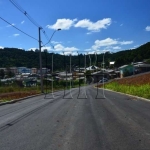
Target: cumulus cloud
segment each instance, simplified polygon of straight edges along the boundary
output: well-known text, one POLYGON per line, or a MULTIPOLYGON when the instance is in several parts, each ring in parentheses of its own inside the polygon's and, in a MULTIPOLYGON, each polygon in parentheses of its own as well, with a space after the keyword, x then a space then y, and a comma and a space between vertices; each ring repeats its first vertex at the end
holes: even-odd
POLYGON ((115 50, 119 49, 117 50, 121 49, 121 47, 117 45, 124 45, 132 44, 134 42, 132 41, 120 41, 117 39, 107 38, 103 40, 97 40, 95 41, 93 46, 92 47, 93 50, 97 50, 102 47, 104 47, 104 50, 109 50, 110 51, 112 49, 117 49, 115 50), (113 45, 116 45, 116 46, 113 47, 113 45))
POLYGON ((20 35, 21 34, 13 34, 14 37, 16 37, 20 35))
POLYGON ((103 40, 96 40, 93 46, 92 45, 92 49, 96 50, 101 47, 106 46, 108 46, 118 44, 118 41, 115 39, 107 38, 103 40))
POLYGON ((64 30, 68 30, 73 26, 77 28, 86 28, 86 29, 91 32, 86 33, 89 34, 91 34, 93 32, 98 32, 102 29, 107 29, 107 28, 111 23, 111 21, 112 23, 111 18, 105 18, 101 20, 96 21, 98 22, 93 22, 88 19, 79 20, 79 21, 76 19, 71 19, 73 20, 64 18, 62 19, 57 19, 56 23, 52 25, 48 25, 46 26, 47 28, 56 30, 60 28, 60 29, 64 30))
POLYGON ((120 46, 111 47, 115 50, 120 50, 122 48, 120 46))
POLYGON ((76 52, 69 52, 65 51, 67 52, 61 52, 58 54, 63 55, 74 55, 74 56, 79 54, 76 52))
POLYGON ((150 26, 147 26, 145 29, 146 31, 150 31, 150 26))
MULTIPOLYGON (((75 47, 66 47, 61 44, 56 44, 53 49, 53 47, 46 46, 48 47, 42 47, 41 50, 42 51, 46 50, 45 49, 49 51, 47 52, 56 52, 61 54, 62 53, 63 55, 63 51, 66 55, 70 54, 75 55, 75 52, 76 54, 79 49, 75 47)), ((33 50, 34 51, 38 49, 39 48, 34 48, 36 47, 28 49, 29 50, 33 50)))
POLYGON ((132 44, 134 42, 132 41, 124 41, 120 42, 121 45, 125 45, 132 44))
MULTIPOLYGON (((45 49, 49 51, 51 51, 55 50, 51 47, 47 46, 48 47, 42 47, 41 50, 42 51, 46 50, 45 49)), ((38 48, 37 48, 33 47, 35 48, 30 48, 27 50, 33 50, 34 51, 40 49, 38 48)))
POLYGON ((57 51, 61 51, 70 52, 80 50, 78 48, 74 47, 65 47, 61 44, 58 44, 54 46, 54 49, 57 51))
POLYGON ((65 19, 57 19, 56 23, 52 25, 47 25, 46 27, 50 29, 53 29, 58 30, 56 29, 68 30, 72 27, 77 20, 78 19, 72 19, 74 20, 63 18, 65 19))
MULTIPOLYGON (((102 29, 107 29, 107 28, 111 23, 111 18, 105 18, 101 20, 96 21, 98 22, 93 22, 88 19, 84 19, 77 22, 74 26, 75 27, 85 28, 90 31, 97 32, 98 32, 102 29)), ((90 34, 90 32, 86 33, 89 34, 90 34)))
POLYGON ((0 46, 0 49, 4 49, 4 47, 0 46))

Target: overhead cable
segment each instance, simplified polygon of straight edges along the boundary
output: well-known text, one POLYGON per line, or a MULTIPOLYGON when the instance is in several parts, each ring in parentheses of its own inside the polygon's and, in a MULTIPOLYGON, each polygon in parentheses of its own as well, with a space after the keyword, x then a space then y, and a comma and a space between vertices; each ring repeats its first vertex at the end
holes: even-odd
POLYGON ((9 0, 13 5, 27 17, 35 26, 40 27, 38 23, 24 10, 18 3, 13 0, 9 0))
POLYGON ((20 29, 10 23, 1 17, 0 18, 2 20, 11 26, 18 30, 24 34, 37 41, 39 41, 37 39, 30 35, 26 33, 20 29))
POLYGON ((45 36, 48 41, 49 39, 49 38, 46 33, 40 25, 27 13, 28 12, 24 10, 18 3, 13 0, 9 0, 13 5, 27 17, 35 26, 39 28, 40 27, 41 28, 43 33, 45 36))

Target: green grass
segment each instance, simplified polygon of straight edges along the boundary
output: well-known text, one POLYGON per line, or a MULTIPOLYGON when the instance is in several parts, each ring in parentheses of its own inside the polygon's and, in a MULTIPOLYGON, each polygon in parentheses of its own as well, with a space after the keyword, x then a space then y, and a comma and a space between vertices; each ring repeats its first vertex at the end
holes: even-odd
POLYGON ((129 94, 136 96, 142 97, 145 98, 150 99, 150 84, 141 85, 139 86, 131 85, 127 85, 119 84, 116 82, 110 82, 112 83, 105 84, 105 88, 110 89, 115 91, 124 93, 129 94))

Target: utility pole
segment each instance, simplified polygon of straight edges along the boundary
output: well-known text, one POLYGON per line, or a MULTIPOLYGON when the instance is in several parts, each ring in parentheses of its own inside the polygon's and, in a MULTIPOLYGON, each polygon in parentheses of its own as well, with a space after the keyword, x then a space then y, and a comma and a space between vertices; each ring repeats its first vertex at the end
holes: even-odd
MULTIPOLYGON (((39 53, 40 67, 40 77, 41 89, 41 93, 44 93, 43 86, 43 79, 42 66, 42 60, 41 51, 41 47, 45 46, 46 45, 51 42, 51 40, 56 31, 58 31, 62 29, 58 29, 54 31, 50 38, 48 42, 42 46, 41 45, 41 37, 40 30, 43 28, 40 27, 38 28, 39 32, 39 53)), ((52 54, 52 56, 53 56, 53 55, 52 54)), ((53 65, 53 64, 52 63, 52 65, 53 65)))
POLYGON ((43 88, 43 80, 42 67, 42 62, 41 49, 41 37, 40 30, 43 28, 39 27, 39 53, 40 67, 40 79, 41 89, 41 93, 44 93, 43 88))

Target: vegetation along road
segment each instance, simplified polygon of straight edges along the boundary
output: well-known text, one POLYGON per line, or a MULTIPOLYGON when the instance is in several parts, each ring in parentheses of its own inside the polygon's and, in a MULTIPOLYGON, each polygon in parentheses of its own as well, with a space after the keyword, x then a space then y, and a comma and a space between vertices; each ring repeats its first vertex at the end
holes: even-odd
POLYGON ((67 91, 63 97, 64 91, 54 93, 54 98, 53 100, 51 94, 46 95, 45 100, 43 95, 30 98, 26 100, 11 104, 0 106, 0 150, 71 150, 150 150, 150 102, 125 95, 114 93, 116 92, 105 91, 106 98, 103 98, 103 91, 99 88, 97 96, 97 89, 91 86, 87 86, 85 94, 85 89, 83 86, 79 94, 78 88, 72 90, 70 96, 70 91, 67 91))

